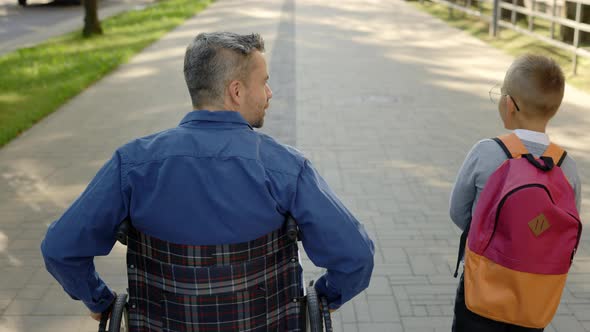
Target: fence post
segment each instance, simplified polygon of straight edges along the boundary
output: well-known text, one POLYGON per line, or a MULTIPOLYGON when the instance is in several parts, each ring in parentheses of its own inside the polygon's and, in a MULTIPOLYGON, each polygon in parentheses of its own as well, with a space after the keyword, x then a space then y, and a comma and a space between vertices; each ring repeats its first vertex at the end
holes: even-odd
MULTIPOLYGON (((555 19, 556 15, 556 11, 557 1, 555 0, 553 0, 552 13, 552 18, 555 19)), ((555 23, 553 20, 551 23, 551 39, 555 39, 555 23)))
POLYGON ((576 75, 577 73, 577 67, 578 61, 577 50, 579 46, 579 40, 580 34, 579 25, 581 21, 582 3, 580 0, 578 0, 576 6, 576 26, 574 30, 574 36, 573 45, 575 49, 574 51, 573 58, 573 74, 576 75))
MULTIPOLYGON (((516 25, 517 12, 513 9, 512 8, 511 17, 511 21, 512 25, 516 25)), ((517 1, 515 0, 513 0, 512 3, 512 4, 515 8, 517 5, 517 1)))
POLYGON ((490 24, 490 35, 493 37, 497 37, 498 33, 498 21, 500 18, 500 0, 493 0, 492 19, 491 23, 490 24))
POLYGON ((536 2, 537 1, 533 0, 531 2, 531 14, 528 18, 529 31, 531 31, 532 32, 534 28, 534 24, 535 12, 536 2))

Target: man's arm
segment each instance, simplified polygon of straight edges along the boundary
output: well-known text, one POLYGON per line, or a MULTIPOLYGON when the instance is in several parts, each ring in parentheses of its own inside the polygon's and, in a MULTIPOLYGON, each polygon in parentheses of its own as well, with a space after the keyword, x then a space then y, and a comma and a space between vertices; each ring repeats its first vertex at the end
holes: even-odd
POLYGON ((73 299, 82 300, 91 312, 99 313, 107 309, 114 298, 112 292, 97 274, 93 261, 94 256, 107 255, 114 245, 116 229, 122 220, 128 215, 128 204, 121 190, 121 162, 117 152, 100 170, 82 194, 69 208, 62 217, 50 225, 41 247, 47 270, 51 273, 73 299))
POLYGON ((302 235, 302 242, 306 252, 314 264, 327 269, 327 273, 316 282, 316 288, 320 294, 327 297, 330 309, 336 309, 343 304, 368 287, 373 267, 374 245, 361 224, 344 206, 329 187, 325 181, 312 166, 309 161, 305 161, 297 181, 297 186, 290 212, 297 221, 302 235))

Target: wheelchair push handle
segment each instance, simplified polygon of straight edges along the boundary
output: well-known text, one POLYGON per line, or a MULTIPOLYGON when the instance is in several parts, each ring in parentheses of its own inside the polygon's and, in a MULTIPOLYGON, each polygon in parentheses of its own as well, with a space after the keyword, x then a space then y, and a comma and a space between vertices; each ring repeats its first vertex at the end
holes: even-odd
POLYGON ((286 227, 286 231, 287 235, 290 240, 295 242, 295 241, 299 240, 299 233, 297 224, 294 218, 290 215, 287 216, 286 227))
POLYGON ((127 239, 130 230, 132 226, 129 218, 126 218, 119 226, 116 232, 116 240, 120 242, 122 244, 126 246, 128 242, 127 239))

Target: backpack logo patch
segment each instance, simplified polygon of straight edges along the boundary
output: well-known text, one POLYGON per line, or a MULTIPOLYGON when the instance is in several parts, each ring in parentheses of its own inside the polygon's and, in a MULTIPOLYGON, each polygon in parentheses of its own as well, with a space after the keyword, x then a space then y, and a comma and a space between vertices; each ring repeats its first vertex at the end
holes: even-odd
POLYGON ((537 237, 550 228, 551 225, 547 219, 544 215, 545 214, 540 214, 528 223, 529 227, 535 236, 537 237))

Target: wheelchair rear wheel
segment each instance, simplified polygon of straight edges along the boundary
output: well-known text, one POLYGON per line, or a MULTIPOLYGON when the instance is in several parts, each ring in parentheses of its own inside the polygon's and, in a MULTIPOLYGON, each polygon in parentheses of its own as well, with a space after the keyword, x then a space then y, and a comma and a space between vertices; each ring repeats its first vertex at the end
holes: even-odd
POLYGON ((111 315, 109 326, 109 332, 128 332, 128 313, 127 294, 119 294, 116 299, 113 308, 111 315))
POLYGON ((101 320, 99 324, 98 332, 129 332, 128 326, 129 318, 128 313, 127 294, 118 294, 115 299, 111 308, 103 313, 101 320), (106 328, 107 324, 108 320, 108 329, 106 328))
POLYGON ((320 308, 320 300, 314 286, 314 282, 310 281, 309 285, 306 290, 307 314, 307 331, 312 332, 323 332, 323 323, 322 316, 320 308))

